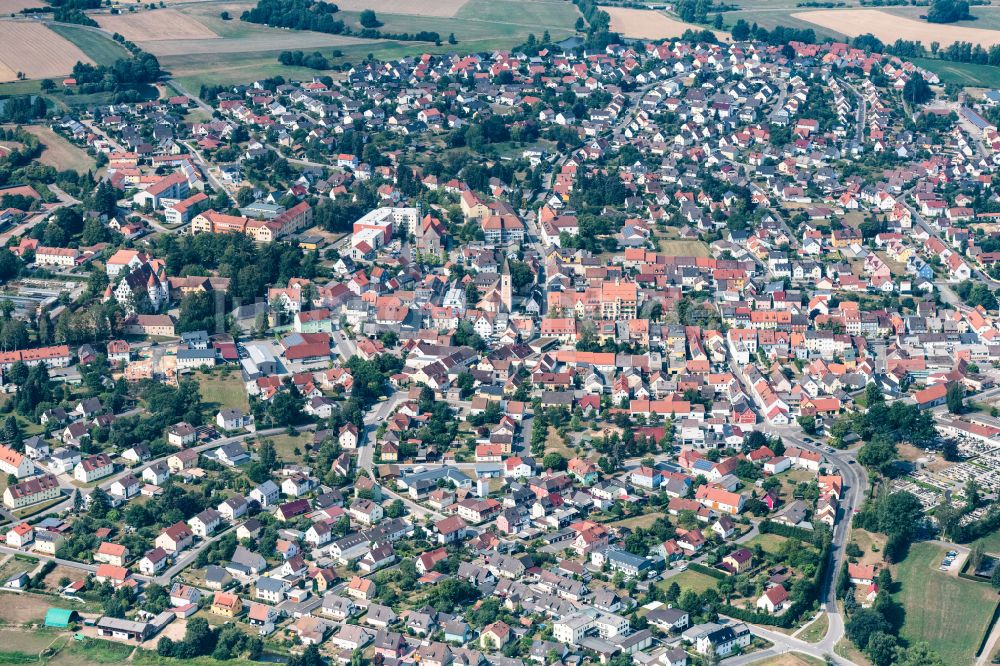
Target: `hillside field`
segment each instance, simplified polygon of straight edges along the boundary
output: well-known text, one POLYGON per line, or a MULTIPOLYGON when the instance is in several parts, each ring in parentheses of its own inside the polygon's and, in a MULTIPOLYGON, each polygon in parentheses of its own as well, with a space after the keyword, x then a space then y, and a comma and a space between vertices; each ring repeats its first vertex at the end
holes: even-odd
POLYGON ((357 62, 370 54, 378 58, 390 59, 412 54, 481 51, 511 47, 524 42, 532 32, 540 39, 546 30, 555 41, 575 34, 574 25, 580 13, 572 3, 558 0, 450 0, 426 15, 415 15, 426 0, 410 3, 394 0, 357 1, 346 4, 338 16, 354 28, 360 28, 358 7, 373 8, 383 25, 382 30, 390 33, 428 31, 440 33, 442 44, 361 39, 355 37, 280 29, 241 22, 238 15, 254 4, 248 1, 223 0, 173 5, 170 10, 180 12, 216 35, 217 39, 162 39, 139 43, 158 57, 161 63, 186 89, 197 92, 202 84, 242 83, 258 78, 278 75, 302 79, 324 73, 302 68, 284 67, 277 62, 277 55, 284 50, 318 51, 335 62, 357 62), (449 45, 445 39, 454 32, 458 45, 449 45), (219 16, 225 10, 232 18, 226 22, 219 16), (335 48, 343 55, 333 58, 335 48))

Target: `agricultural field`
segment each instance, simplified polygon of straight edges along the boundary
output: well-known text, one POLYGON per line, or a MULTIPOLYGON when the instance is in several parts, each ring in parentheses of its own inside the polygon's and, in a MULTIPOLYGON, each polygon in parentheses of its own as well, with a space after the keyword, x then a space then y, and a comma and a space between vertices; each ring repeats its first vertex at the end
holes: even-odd
POLYGON ((82 26, 59 23, 49 23, 49 28, 54 32, 77 46, 91 59, 96 63, 102 65, 112 65, 116 60, 129 57, 129 52, 122 46, 99 31, 82 26))
POLYGON ((968 63, 952 62, 938 59, 922 58, 912 58, 911 61, 915 64, 937 74, 942 82, 955 84, 963 86, 976 86, 990 88, 1000 88, 1000 67, 968 63))
POLYGON ((0 15, 10 15, 19 13, 23 9, 44 6, 44 3, 38 0, 0 0, 0 15))
MULTIPOLYGON (((0 605, 0 622, 7 624, 25 624, 43 620, 48 609, 56 604, 50 603, 47 597, 33 594, 20 594, 17 598, 17 603, 9 603, 0 605)), ((67 602, 71 605, 61 606, 77 608, 78 604, 67 602)))
POLYGON ((928 641, 941 654, 948 655, 952 663, 971 663, 990 622, 997 603, 997 594, 988 584, 969 581, 939 572, 938 567, 946 549, 929 543, 912 544, 906 559, 898 565, 895 577, 902 589, 894 596, 905 608, 905 620, 901 633, 908 641, 928 641))
POLYGON ((39 159, 40 163, 62 170, 73 170, 81 173, 96 170, 96 162, 87 152, 73 144, 46 126, 33 125, 26 127, 26 130, 37 137, 46 146, 39 159))
MULTIPOLYGON (((333 62, 357 62, 370 54, 377 58, 390 59, 420 53, 444 53, 456 49, 445 41, 439 46, 426 42, 402 42, 390 40, 375 40, 305 31, 293 31, 246 23, 239 20, 240 14, 255 4, 247 0, 225 0, 173 5, 171 11, 177 11, 216 35, 219 39, 161 39, 138 43, 160 59, 162 65, 188 90, 197 91, 200 86, 244 82, 257 78, 279 75, 294 79, 305 79, 319 74, 315 70, 282 66, 276 60, 281 50, 319 51, 333 62), (232 20, 222 20, 221 11, 228 12, 232 20), (333 49, 342 53, 333 58, 333 49)), ((547 29, 553 41, 574 35, 574 24, 580 14, 573 4, 559 0, 449 0, 434 4, 433 11, 423 12, 421 3, 429 4, 430 0, 411 3, 400 0, 354 0, 355 4, 344 5, 339 17, 354 28, 359 28, 360 9, 374 8, 386 32, 435 31, 444 39, 453 32, 462 51, 476 51, 510 47, 524 42, 530 32, 540 38, 547 29)), ((120 17, 126 21, 134 20, 138 13, 120 17)))
POLYGON ((70 73, 77 61, 92 63, 94 62, 77 46, 52 31, 43 24, 18 21, 0 21, 0 83, 16 80, 16 72, 22 72, 29 78, 35 79, 63 76, 70 73))
POLYGON ((366 9, 370 9, 380 16, 384 13, 389 14, 405 14, 426 17, 453 17, 466 4, 467 0, 342 0, 336 3, 341 10, 359 12, 366 9))
POLYGON ((684 22, 670 17, 658 11, 606 6, 602 8, 611 16, 611 29, 627 37, 651 39, 658 39, 679 37, 686 31, 691 29, 699 30, 703 27, 684 22))
POLYGON ((980 44, 985 47, 1000 44, 1000 31, 978 28, 931 24, 919 19, 902 17, 885 11, 870 9, 856 10, 818 10, 794 13, 792 17, 830 30, 839 32, 849 37, 870 33, 887 43, 900 38, 907 40, 919 41, 928 46, 935 40, 944 46, 958 40, 980 44))
MULTIPOLYGON (((755 0, 751 2, 747 0, 740 0, 731 4, 738 6, 735 10, 722 13, 725 26, 729 28, 741 19, 750 24, 757 23, 760 27, 771 29, 778 25, 799 29, 813 28, 819 37, 837 36, 841 33, 821 28, 814 24, 795 18, 790 15, 797 10, 798 0, 755 0)), ((861 6, 857 0, 845 0, 846 8, 861 6)))
POLYGON ((117 32, 129 40, 139 43, 154 41, 179 40, 205 40, 218 38, 217 34, 189 15, 174 9, 161 9, 159 10, 111 15, 101 15, 97 19, 102 28, 112 33, 117 32))
MULTIPOLYGON (((947 25, 957 27, 963 27, 994 30, 1000 30, 1000 7, 994 6, 972 6, 969 11, 973 16, 973 20, 959 21, 947 25)), ((927 7, 909 7, 900 6, 896 7, 885 7, 884 11, 900 16, 917 20, 923 20, 919 17, 927 14, 927 7)), ((944 45, 945 41, 937 40, 944 45)))

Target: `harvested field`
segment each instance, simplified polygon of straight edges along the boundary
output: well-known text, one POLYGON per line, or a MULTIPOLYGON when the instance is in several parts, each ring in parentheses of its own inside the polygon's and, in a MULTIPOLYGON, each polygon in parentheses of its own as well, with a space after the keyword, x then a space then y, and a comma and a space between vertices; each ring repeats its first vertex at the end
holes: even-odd
POLYGON ((0 15, 6 15, 19 13, 23 9, 44 6, 44 3, 38 0, 0 0, 0 15))
POLYGON ((6 597, 5 603, 0 606, 0 620, 7 624, 19 625, 43 620, 47 611, 52 605, 42 596, 26 594, 21 594, 16 597, 6 597))
POLYGON ((342 0, 336 3, 341 10, 348 11, 362 11, 366 9, 372 9, 378 14, 401 14, 428 17, 453 17, 466 4, 467 0, 342 0))
POLYGON ((45 78, 63 76, 69 73, 78 61, 89 63, 93 62, 84 52, 40 23, 0 21, 0 82, 16 81, 16 72, 23 72, 29 79, 45 78))
POLYGON ((868 9, 857 10, 823 10, 794 13, 794 17, 852 37, 862 34, 869 33, 884 41, 893 42, 897 39, 920 41, 927 45, 935 41, 941 44, 950 44, 957 41, 962 41, 989 47, 1000 43, 1000 31, 979 28, 963 27, 928 23, 922 20, 905 18, 883 11, 868 9))
POLYGON ((193 40, 216 39, 218 35, 195 19, 179 11, 171 9, 164 9, 151 11, 101 16, 97 19, 101 27, 111 32, 117 32, 133 42, 147 42, 171 40, 193 40))
MULTIPOLYGON (((627 37, 651 39, 658 39, 679 37, 688 29, 700 30, 704 28, 677 20, 656 11, 607 6, 601 8, 611 16, 611 29, 627 37)), ((723 38, 729 37, 723 33, 716 33, 723 38)))
POLYGON ((183 56, 197 54, 241 54, 294 49, 298 50, 355 45, 376 45, 377 41, 338 35, 331 35, 307 31, 279 31, 275 29, 275 33, 255 35, 246 38, 205 40, 199 39, 173 39, 142 43, 145 49, 157 56, 183 56))

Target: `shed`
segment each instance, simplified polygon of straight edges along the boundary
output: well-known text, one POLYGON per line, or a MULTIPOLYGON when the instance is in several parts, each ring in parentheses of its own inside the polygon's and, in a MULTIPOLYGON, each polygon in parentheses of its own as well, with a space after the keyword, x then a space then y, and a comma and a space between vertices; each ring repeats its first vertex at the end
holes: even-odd
POLYGON ((68 628, 73 619, 76 614, 76 611, 58 608, 49 608, 46 614, 44 623, 46 627, 64 628, 68 628))

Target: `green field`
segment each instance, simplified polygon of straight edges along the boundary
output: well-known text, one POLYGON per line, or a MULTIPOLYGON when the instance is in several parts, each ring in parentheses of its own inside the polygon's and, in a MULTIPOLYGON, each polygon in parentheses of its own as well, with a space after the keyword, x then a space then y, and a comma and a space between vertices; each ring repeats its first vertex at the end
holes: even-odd
POLYGON ((98 64, 103 65, 111 65, 118 59, 130 57, 128 51, 123 47, 105 35, 92 29, 82 26, 56 23, 52 23, 48 26, 55 32, 77 46, 88 56, 98 64))
MULTIPOLYGON (((975 19, 966 21, 959 21, 947 24, 950 26, 1000 30, 1000 8, 987 6, 975 6, 970 8, 971 13, 975 19)), ((927 14, 927 6, 911 7, 897 6, 899 7, 878 7, 879 10, 915 20, 923 20, 919 17, 927 14)))
POLYGON ((937 74, 941 79, 943 83, 951 83, 964 86, 996 88, 1000 86, 1000 67, 947 61, 938 59, 922 58, 911 58, 913 63, 937 74))
POLYGON ((779 551, 783 543, 788 540, 787 538, 776 534, 759 534, 743 544, 742 545, 747 548, 752 550, 758 543, 766 553, 775 553, 779 551))
POLYGON ((918 543, 911 546, 908 556, 899 566, 895 577, 902 589, 894 596, 905 608, 905 620, 901 633, 909 642, 928 641, 940 655, 948 655, 948 663, 972 663, 976 651, 987 629, 998 600, 996 592, 988 585, 954 577, 938 571, 938 566, 947 549, 926 543, 918 543))
POLYGON ((994 532, 977 540, 975 543, 981 544, 985 552, 996 554, 1000 555, 1000 532, 994 532))
POLYGON ((797 636, 805 642, 814 643, 818 642, 824 638, 829 628, 829 616, 824 612, 797 636))
POLYGON ((201 397, 212 420, 217 410, 224 408, 233 408, 242 409, 245 413, 249 408, 248 396, 239 373, 230 373, 227 377, 217 373, 207 375, 198 373, 194 376, 200 387, 201 397))
POLYGON ((698 240, 661 240, 659 244, 661 252, 668 256, 699 257, 710 257, 710 250, 708 246, 704 241, 698 240))
POLYGON ((305 447, 313 440, 311 434, 305 435, 291 436, 287 434, 267 437, 274 445, 276 453, 280 461, 291 463, 302 463, 304 460, 305 447), (298 455, 294 454, 297 447, 300 452, 298 455))
MULTIPOLYGON (((724 23, 727 29, 741 19, 745 20, 749 24, 757 23, 761 27, 771 30, 778 25, 799 29, 813 29, 820 39, 825 37, 840 38, 844 36, 810 22, 790 17, 792 13, 823 9, 825 8, 796 7, 799 0, 742 0, 731 4, 738 5, 738 10, 722 12, 724 23)), ((860 7, 860 3, 855 0, 845 0, 845 8, 854 7, 860 7)))
MULTIPOLYGON (((356 63, 370 55, 380 59, 391 59, 422 53, 474 52, 508 48, 524 42, 531 32, 540 38, 547 29, 553 40, 557 41, 574 34, 574 24, 580 13, 572 3, 549 0, 470 0, 452 17, 431 17, 378 13, 384 32, 434 31, 441 35, 441 46, 426 42, 402 42, 386 40, 359 42, 355 39, 309 32, 300 33, 315 43, 317 39, 328 46, 294 46, 294 39, 280 48, 262 46, 264 39, 273 40, 275 33, 288 36, 288 32, 242 22, 237 19, 222 21, 219 17, 220 4, 207 2, 178 7, 226 40, 245 40, 246 48, 224 47, 216 41, 217 50, 211 53, 162 54, 158 56, 161 63, 189 92, 197 93, 201 85, 244 83, 259 78, 281 75, 288 79, 307 80, 323 72, 308 69, 282 66, 276 61, 280 51, 296 47, 309 52, 318 51, 336 63, 356 63), (459 43, 451 45, 445 41, 452 32, 459 43), (336 48, 343 55, 335 59, 331 54, 336 48)), ((352 27, 359 28, 357 12, 344 11, 339 14, 352 27)), ((226 4, 232 16, 238 16, 238 9, 253 3, 226 4)))
POLYGON ((718 582, 715 578, 699 572, 688 569, 657 584, 665 590, 674 582, 677 582, 682 591, 691 590, 699 594, 709 589, 715 588, 718 582))

